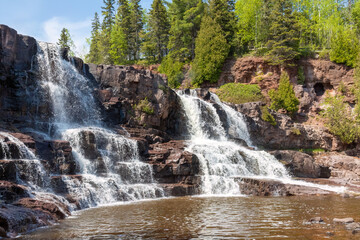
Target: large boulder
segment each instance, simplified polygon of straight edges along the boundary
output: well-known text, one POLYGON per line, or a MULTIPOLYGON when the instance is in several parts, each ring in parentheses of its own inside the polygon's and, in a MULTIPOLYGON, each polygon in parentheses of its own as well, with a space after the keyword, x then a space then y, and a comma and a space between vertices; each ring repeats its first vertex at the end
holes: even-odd
POLYGON ((307 154, 298 151, 284 150, 280 150, 271 152, 269 152, 273 155, 280 161, 281 161, 292 175, 296 177, 307 178, 330 178, 330 172, 329 168, 320 165, 316 163, 313 157, 307 154))

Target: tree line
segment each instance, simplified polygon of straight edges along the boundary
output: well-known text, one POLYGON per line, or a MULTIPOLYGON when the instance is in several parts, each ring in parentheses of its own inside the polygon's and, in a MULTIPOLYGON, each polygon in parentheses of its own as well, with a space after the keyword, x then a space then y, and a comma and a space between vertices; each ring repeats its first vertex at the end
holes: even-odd
POLYGON ((93 63, 114 64, 160 64, 159 71, 168 75, 170 87, 178 87, 184 78, 184 66, 192 66, 187 76, 192 79, 192 85, 198 85, 204 82, 216 82, 223 64, 227 58, 241 56, 248 54, 265 57, 270 63, 283 65, 294 64, 294 60, 304 57, 310 57, 317 54, 321 57, 328 58, 332 61, 354 67, 356 63, 359 53, 360 19, 360 1, 356 0, 210 0, 173 0, 169 2, 162 0, 154 0, 149 11, 143 10, 140 4, 140 0, 103 0, 103 5, 101 13, 102 23, 97 12, 93 18, 90 44, 90 50, 86 60, 93 63))

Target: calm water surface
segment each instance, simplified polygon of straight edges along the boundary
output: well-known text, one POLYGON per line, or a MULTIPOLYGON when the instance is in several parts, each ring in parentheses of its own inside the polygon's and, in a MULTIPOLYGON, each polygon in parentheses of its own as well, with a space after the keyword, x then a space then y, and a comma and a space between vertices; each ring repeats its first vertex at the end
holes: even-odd
POLYGON ((360 221, 360 199, 346 199, 334 196, 328 197, 287 197, 271 198, 249 197, 192 197, 165 199, 113 206, 108 206, 77 212, 71 217, 50 228, 41 229, 28 235, 23 236, 19 239, 302 239, 360 239, 360 234, 355 235, 345 230, 343 226, 334 226, 331 222, 334 217, 353 217, 356 221, 360 221), (325 220, 325 224, 306 224, 305 222, 314 216, 320 216, 325 220), (335 235, 329 237, 329 232, 335 235))

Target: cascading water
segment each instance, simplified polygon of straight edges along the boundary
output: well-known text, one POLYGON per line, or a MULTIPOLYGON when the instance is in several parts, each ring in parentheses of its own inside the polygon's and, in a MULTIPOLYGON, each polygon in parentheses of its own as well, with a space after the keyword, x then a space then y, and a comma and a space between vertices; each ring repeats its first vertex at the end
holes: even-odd
POLYGON ((17 169, 16 174, 17 182, 24 184, 28 186, 33 190, 41 190, 48 187, 49 180, 43 166, 40 161, 35 155, 25 144, 15 137, 8 133, 4 132, 0 132, 0 159, 11 161, 14 161, 15 165, 17 169))
POLYGON ((197 155, 201 162, 203 183, 202 190, 204 194, 222 194, 233 195, 240 194, 239 186, 234 179, 236 177, 256 177, 289 178, 285 167, 280 163, 271 155, 263 151, 255 151, 239 145, 228 138, 229 131, 238 138, 244 140, 248 145, 252 145, 245 121, 243 116, 221 102, 216 95, 211 95, 212 98, 226 114, 229 130, 226 131, 215 108, 212 104, 196 97, 196 91, 191 91, 191 95, 186 95, 180 91, 179 94, 183 108, 187 117, 187 127, 189 130, 191 140, 189 142, 187 150, 197 155))
POLYGON ((102 127, 101 113, 94 98, 90 80, 81 75, 73 65, 60 57, 59 48, 53 44, 38 42, 38 53, 36 57, 36 66, 42 91, 52 108, 52 117, 49 122, 49 129, 48 134, 54 137, 69 141, 72 148, 73 155, 80 167, 79 173, 82 177, 64 176, 59 176, 64 184, 68 194, 78 201, 81 207, 87 207, 119 201, 130 201, 164 196, 162 188, 158 187, 153 178, 152 167, 148 164, 141 162, 138 153, 137 142, 102 127))

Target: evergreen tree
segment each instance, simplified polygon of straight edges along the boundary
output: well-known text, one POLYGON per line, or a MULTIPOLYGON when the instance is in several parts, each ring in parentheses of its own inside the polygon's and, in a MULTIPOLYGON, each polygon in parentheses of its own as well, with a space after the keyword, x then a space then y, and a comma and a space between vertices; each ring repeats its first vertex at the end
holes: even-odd
POLYGON ((141 39, 140 36, 143 29, 144 24, 143 21, 143 12, 142 8, 140 4, 140 0, 131 0, 131 4, 130 25, 131 30, 130 37, 130 43, 129 43, 132 55, 133 60, 139 60, 140 58, 141 43, 141 39))
POLYGON ((60 38, 58 39, 58 43, 57 43, 60 47, 61 48, 67 48, 69 50, 69 54, 72 56, 74 56, 74 52, 72 50, 74 47, 74 43, 72 39, 68 29, 64 28, 61 31, 60 38))
POLYGON ((232 48, 230 49, 232 53, 234 50, 234 38, 236 30, 235 28, 236 24, 236 18, 234 10, 235 8, 235 4, 233 0, 211 0, 209 1, 210 9, 210 15, 221 27, 225 35, 228 44, 230 44, 232 48))
POLYGON ((118 32, 118 33, 114 35, 118 35, 120 30, 121 29, 123 37, 125 37, 127 49, 127 51, 125 54, 126 58, 130 61, 132 56, 130 46, 131 46, 130 41, 131 41, 130 36, 132 31, 131 24, 131 13, 129 4, 128 0, 118 0, 119 6, 117 10, 116 19, 116 23, 118 26, 116 31, 118 32))
POLYGON ((115 15, 114 10, 115 0, 102 0, 105 5, 105 6, 101 8, 103 9, 102 14, 104 18, 103 17, 102 27, 101 25, 102 30, 100 39, 101 53, 101 54, 103 58, 103 63, 107 64, 111 64, 112 62, 109 52, 110 51, 110 47, 111 31, 115 21, 115 15))
POLYGON ((87 57, 88 61, 92 63, 98 64, 102 62, 102 60, 100 50, 100 24, 98 14, 96 11, 94 18, 92 22, 92 28, 90 46, 90 51, 87 57))
POLYGON ((113 27, 111 33, 110 46, 109 53, 113 63, 117 65, 123 65, 128 63, 128 41, 127 37, 124 32, 122 27, 121 26, 118 21, 117 21, 113 27))
POLYGON ((148 53, 152 52, 153 61, 160 63, 164 56, 166 56, 168 52, 167 46, 169 37, 169 31, 170 25, 169 23, 167 11, 162 0, 154 0, 151 6, 151 9, 149 13, 148 26, 148 31, 146 35, 143 47, 146 48, 148 53))
POLYGON ((229 51, 229 46, 220 25, 213 18, 209 16, 205 15, 202 20, 200 29, 199 34, 196 40, 195 57, 192 67, 193 77, 192 83, 195 85, 199 85, 206 81, 213 82, 217 82, 223 64, 228 55, 229 51))
POLYGON ((201 20, 203 16, 205 8, 205 4, 200 0, 173 0, 169 7, 169 11, 171 18, 171 25, 169 42, 168 47, 169 48, 171 57, 179 61, 184 62, 191 61, 195 56, 195 44, 196 38, 200 29, 201 20))
POLYGON ((267 54, 271 63, 276 64, 285 64, 292 60, 298 56, 299 40, 298 35, 297 22, 293 13, 292 3, 291 0, 270 0, 274 2, 273 3, 269 18, 271 24, 270 28, 269 41, 267 42, 268 54, 267 54))
POLYGON ((282 72, 280 78, 279 86, 277 90, 273 90, 269 91, 269 95, 271 100, 271 104, 270 108, 277 111, 277 110, 282 109, 286 110, 289 114, 292 114, 298 111, 299 100, 296 97, 293 88, 292 84, 290 83, 289 76, 286 72, 282 72))

